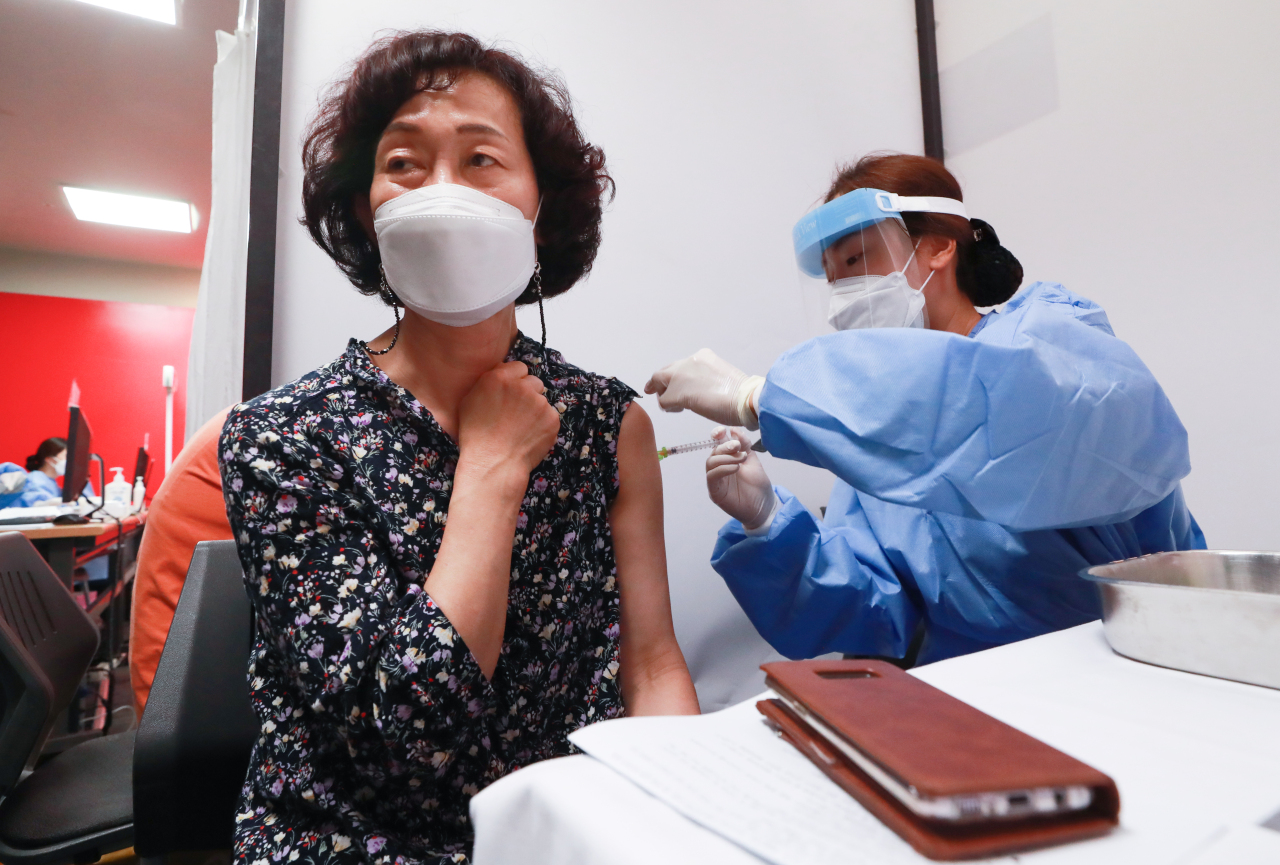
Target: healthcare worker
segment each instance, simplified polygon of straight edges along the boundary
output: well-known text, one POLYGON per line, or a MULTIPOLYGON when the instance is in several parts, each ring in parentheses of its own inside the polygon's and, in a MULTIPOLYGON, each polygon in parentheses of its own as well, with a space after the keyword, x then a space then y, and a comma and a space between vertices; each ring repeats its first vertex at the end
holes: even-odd
POLYGON ((35 453, 26 459, 27 478, 24 490, 17 506, 29 507, 54 500, 61 501, 62 491, 56 479, 64 475, 67 451, 66 441, 56 437, 50 437, 41 442, 35 453))
POLYGON ((1162 551, 1205 547, 1203 535, 1186 507, 1179 481, 1190 471, 1186 432, 1157 381, 1129 346, 1116 337, 1100 306, 1053 283, 1037 282, 1015 297, 1023 271, 987 223, 966 217, 960 186, 940 162, 898 154, 868 157, 839 173, 822 206, 803 217, 792 232, 800 270, 830 282, 830 322, 838 331, 791 348, 762 378, 744 373, 705 349, 654 374, 646 386, 666 411, 691 410, 723 424, 759 429, 766 450, 778 457, 827 468, 839 478, 821 521, 784 488, 773 486, 743 433, 734 430, 706 461, 712 500, 734 518, 720 531, 711 562, 762 635, 781 653, 797 659, 834 651, 926 663, 1081 624, 1101 615, 1096 590, 1077 573, 1091 565, 1162 551), (978 309, 1008 302, 1001 311, 979 314, 978 309))

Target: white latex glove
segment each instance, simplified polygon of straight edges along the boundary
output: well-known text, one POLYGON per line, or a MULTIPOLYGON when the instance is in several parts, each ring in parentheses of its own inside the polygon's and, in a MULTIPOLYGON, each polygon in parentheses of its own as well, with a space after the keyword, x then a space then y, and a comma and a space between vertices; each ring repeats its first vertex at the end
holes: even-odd
POLYGON ((741 431, 717 427, 712 434, 713 439, 724 440, 714 448, 706 463, 708 489, 711 500, 729 515, 739 520, 749 534, 761 534, 768 530, 779 505, 778 498, 758 457, 741 431))
POLYGON ((702 349, 693 355, 669 365, 654 373, 644 387, 645 392, 658 394, 659 407, 664 411, 677 412, 687 409, 721 424, 743 426, 753 430, 758 429, 758 397, 764 382, 764 377, 748 375, 725 361, 708 349, 702 349))

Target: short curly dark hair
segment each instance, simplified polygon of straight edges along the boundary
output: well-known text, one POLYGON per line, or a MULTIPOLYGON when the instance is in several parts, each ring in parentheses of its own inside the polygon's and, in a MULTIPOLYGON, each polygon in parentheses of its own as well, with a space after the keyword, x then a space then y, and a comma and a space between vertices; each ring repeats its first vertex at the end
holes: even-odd
MULTIPOLYGON (((464 33, 425 30, 395 32, 377 40, 325 94, 304 138, 303 225, 362 294, 378 295, 380 286, 380 254, 357 217, 354 201, 372 187, 377 143, 398 110, 417 93, 447 88, 460 72, 472 70, 493 78, 510 92, 517 106, 542 201, 537 223, 543 297, 562 294, 589 272, 597 254, 605 195, 612 199, 615 183, 606 171, 604 151, 588 142, 576 122, 565 83, 553 72, 534 69, 513 54, 491 47, 464 33)), ((536 301, 531 284, 516 301, 520 304, 536 301)))

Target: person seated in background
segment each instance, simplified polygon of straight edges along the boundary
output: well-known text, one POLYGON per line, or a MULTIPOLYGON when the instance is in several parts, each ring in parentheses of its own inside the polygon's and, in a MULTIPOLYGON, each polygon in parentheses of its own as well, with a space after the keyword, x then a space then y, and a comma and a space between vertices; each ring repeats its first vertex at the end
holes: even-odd
MULTIPOLYGON (((50 437, 41 442, 35 454, 26 458, 26 481, 20 496, 8 506, 15 507, 31 507, 61 503, 63 492, 56 479, 64 476, 67 456, 67 446, 64 438, 50 437)), ((98 555, 74 570, 73 583, 87 581, 91 586, 100 587, 108 578, 108 558, 104 555, 98 555)), ((91 483, 87 481, 81 495, 94 496, 94 490, 91 483)))
POLYGON ((141 719, 196 544, 202 541, 231 539, 232 535, 226 512, 218 466, 218 438, 229 409, 224 409, 208 421, 190 438, 174 460, 149 507, 146 528, 138 551, 130 620, 129 669, 137 716, 141 719))
POLYGON ((60 502, 62 498, 62 490, 56 479, 62 477, 65 471, 67 447, 65 439, 52 437, 42 441, 33 455, 27 457, 26 461, 27 481, 19 501, 13 506, 24 507, 32 507, 38 504, 60 502))
POLYGON ((258 626, 250 663, 251 695, 261 726, 236 819, 235 856, 240 862, 385 863, 465 862, 472 845, 468 802, 480 789, 517 768, 572 752, 567 736, 587 724, 624 715, 698 713, 697 698, 673 629, 667 581, 659 468, 651 423, 626 384, 580 369, 517 330, 514 306, 563 293, 587 273, 598 249, 603 198, 611 186, 602 151, 585 141, 561 82, 462 33, 396 33, 374 45, 325 99, 304 143, 304 222, 358 290, 396 307, 397 325, 368 344, 353 339, 337 360, 231 410, 221 441, 223 488, 258 626))
MULTIPOLYGON (((64 476, 67 456, 67 445, 64 439, 52 436, 41 442, 35 454, 26 458, 26 482, 20 498, 10 505, 14 507, 30 507, 56 504, 62 501, 63 491, 56 479, 64 476)), ((94 489, 91 481, 87 480, 81 495, 94 496, 94 489)))

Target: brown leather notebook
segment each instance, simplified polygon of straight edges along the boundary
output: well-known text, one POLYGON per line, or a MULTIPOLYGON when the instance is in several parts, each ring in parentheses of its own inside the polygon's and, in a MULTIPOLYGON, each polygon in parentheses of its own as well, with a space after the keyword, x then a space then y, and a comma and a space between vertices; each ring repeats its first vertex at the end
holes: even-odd
POLYGON ((933 687, 890 664, 871 660, 781 662, 763 665, 767 684, 784 699, 759 701, 757 707, 776 730, 852 796, 923 855, 936 860, 983 858, 1107 834, 1118 822, 1119 796, 1114 782, 1103 773, 933 687))

